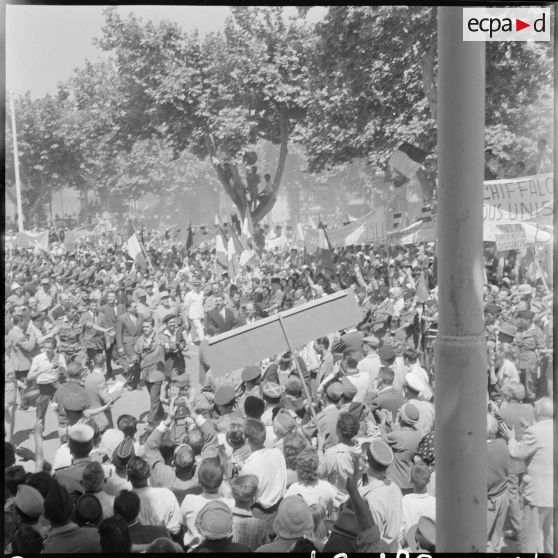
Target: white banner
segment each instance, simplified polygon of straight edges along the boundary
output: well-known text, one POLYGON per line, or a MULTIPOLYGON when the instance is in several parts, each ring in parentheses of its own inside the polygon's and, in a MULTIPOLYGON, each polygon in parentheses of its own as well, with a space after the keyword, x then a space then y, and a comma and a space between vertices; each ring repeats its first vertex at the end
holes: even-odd
POLYGON ((526 235, 524 230, 513 232, 504 232, 495 234, 495 238, 496 246, 497 250, 501 251, 516 250, 524 250, 526 247, 526 235))
POLYGON ((484 181, 484 201, 483 216, 484 220, 502 224, 507 223, 518 223, 528 220, 533 220, 537 221, 545 219, 552 218, 553 183, 553 173, 509 179, 490 181, 484 181))

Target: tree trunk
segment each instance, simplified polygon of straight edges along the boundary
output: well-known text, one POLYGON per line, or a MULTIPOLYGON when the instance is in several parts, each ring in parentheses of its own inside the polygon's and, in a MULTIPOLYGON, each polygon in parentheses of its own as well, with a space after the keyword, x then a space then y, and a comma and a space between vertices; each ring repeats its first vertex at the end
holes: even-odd
POLYGON ((280 148, 278 163, 273 183, 273 194, 268 198, 262 202, 261 201, 252 213, 252 219, 255 224, 262 220, 271 210, 276 202, 276 197, 282 178, 288 152, 288 140, 289 134, 288 130, 289 122, 289 118, 285 112, 280 112, 280 129, 281 133, 280 148))
POLYGON ((433 121, 437 119, 437 92, 434 77, 434 50, 432 49, 424 55, 421 61, 422 78, 423 90, 429 105, 433 121))
MULTIPOLYGON (((226 176, 224 167, 218 160, 213 138, 208 133, 204 137, 205 146, 213 167, 225 191, 238 209, 241 217, 244 215, 247 207, 246 189, 235 165, 231 165, 231 170, 233 181, 231 186, 230 178, 226 176)), ((273 194, 260 202, 251 213, 253 223, 256 224, 262 220, 271 210, 276 202, 276 197, 281 181, 288 151, 288 141, 289 133, 288 131, 289 119, 286 113, 280 112, 280 128, 281 134, 279 158, 275 175, 272 185, 273 189, 273 194)))
POLYGON ((31 223, 34 215, 37 214, 39 206, 46 192, 46 183, 43 175, 40 175, 40 187, 39 192, 33 203, 29 207, 27 218, 27 222, 31 223))

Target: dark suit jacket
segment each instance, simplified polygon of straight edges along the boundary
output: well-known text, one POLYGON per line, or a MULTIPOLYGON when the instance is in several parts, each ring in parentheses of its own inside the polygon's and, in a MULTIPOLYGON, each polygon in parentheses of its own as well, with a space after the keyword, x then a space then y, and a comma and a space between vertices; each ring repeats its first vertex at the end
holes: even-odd
POLYGON ((116 325, 116 346, 118 350, 123 349, 129 358, 135 358, 135 345, 142 333, 142 316, 137 317, 135 327, 128 312, 127 312, 117 318, 116 325))
POLYGON ((126 313, 126 309, 125 305, 118 303, 116 313, 113 306, 106 304, 102 305, 99 309, 99 313, 103 315, 103 327, 109 328, 113 328, 116 326, 117 318, 122 315, 126 313))
POLYGON ((205 318, 205 330, 208 335, 217 335, 229 331, 237 326, 237 321, 232 311, 228 307, 225 311, 225 320, 216 308, 206 313, 205 318))

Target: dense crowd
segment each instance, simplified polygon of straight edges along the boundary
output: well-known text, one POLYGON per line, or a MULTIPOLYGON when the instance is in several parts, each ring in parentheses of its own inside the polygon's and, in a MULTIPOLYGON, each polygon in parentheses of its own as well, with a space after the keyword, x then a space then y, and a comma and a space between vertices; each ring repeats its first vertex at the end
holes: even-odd
MULTIPOLYGON (((259 245, 259 263, 244 267, 235 277, 215 270, 215 251, 203 244, 188 251, 183 244, 162 241, 148 249, 148 265, 141 269, 118 246, 86 246, 70 253, 57 246, 48 252, 15 250, 6 255, 6 382, 14 384, 18 408, 36 411, 35 453, 5 442, 4 549, 12 553, 149 552, 355 552, 434 551, 436 545, 433 344, 437 330, 436 258, 433 245, 379 247, 366 245, 334 250, 332 270, 324 271, 318 258, 296 249, 267 251, 259 245), (362 310, 362 320, 354 329, 334 332, 290 353, 272 355, 239 371, 232 384, 214 377, 203 356, 205 339, 351 286, 362 310), (59 447, 51 464, 43 456, 44 423, 49 408, 57 412, 59 447), (137 389, 147 389, 151 406, 114 417, 113 403, 137 389), (201 389, 195 393, 193 375, 200 373, 201 389), (191 362, 199 351, 201 362, 191 362)), ((498 552, 515 539, 521 552, 552 552, 552 400, 548 397, 552 376, 552 293, 544 279, 526 275, 512 255, 497 269, 493 248, 486 249, 487 283, 484 287, 487 391, 488 527, 487 550, 498 552)))

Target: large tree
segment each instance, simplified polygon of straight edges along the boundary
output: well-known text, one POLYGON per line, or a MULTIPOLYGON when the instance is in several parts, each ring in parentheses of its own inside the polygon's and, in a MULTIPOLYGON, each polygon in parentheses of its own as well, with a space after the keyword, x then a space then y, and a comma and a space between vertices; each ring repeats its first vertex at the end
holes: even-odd
MULTIPOLYGON (((69 142, 66 132, 65 118, 67 107, 65 100, 57 95, 48 95, 39 99, 33 99, 28 93, 15 99, 14 104, 22 195, 22 202, 24 213, 27 217, 32 217, 39 212, 42 204, 48 202, 48 192, 66 185, 77 185, 80 179, 79 167, 80 163, 79 154, 69 142)), ((6 114, 6 161, 5 178, 7 184, 13 185, 15 181, 13 150, 13 133, 8 104, 6 114)))
POLYGON ((285 20, 282 7, 234 7, 222 33, 210 34, 203 39, 195 32, 186 34, 175 24, 166 22, 156 25, 151 22, 144 23, 133 16, 123 19, 115 9, 108 9, 99 46, 114 58, 118 79, 118 110, 114 112, 114 143, 129 150, 138 139, 163 138, 170 142, 177 156, 186 149, 212 164, 223 187, 243 215, 247 207, 246 184, 243 169, 250 160, 249 154, 258 141, 266 140, 281 146, 273 179, 273 195, 251 208, 253 221, 258 222, 272 209, 281 180, 287 155, 289 138, 304 115, 308 98, 307 55, 311 34, 301 17, 285 20))
MULTIPOLYGON (((377 169, 384 168, 388 158, 402 141, 407 141, 431 153, 429 160, 431 170, 435 171, 437 135, 437 51, 436 8, 413 6, 331 6, 325 18, 316 28, 318 35, 312 87, 314 94, 304 138, 311 169, 318 170, 363 156, 377 169)), ((552 53, 550 43, 490 42, 486 45, 486 142, 506 166, 525 158, 529 150, 534 148, 538 136, 550 133, 551 112, 542 110, 548 108, 548 98, 540 98, 552 84, 552 53), (525 117, 532 113, 539 115, 536 121, 525 117)))

